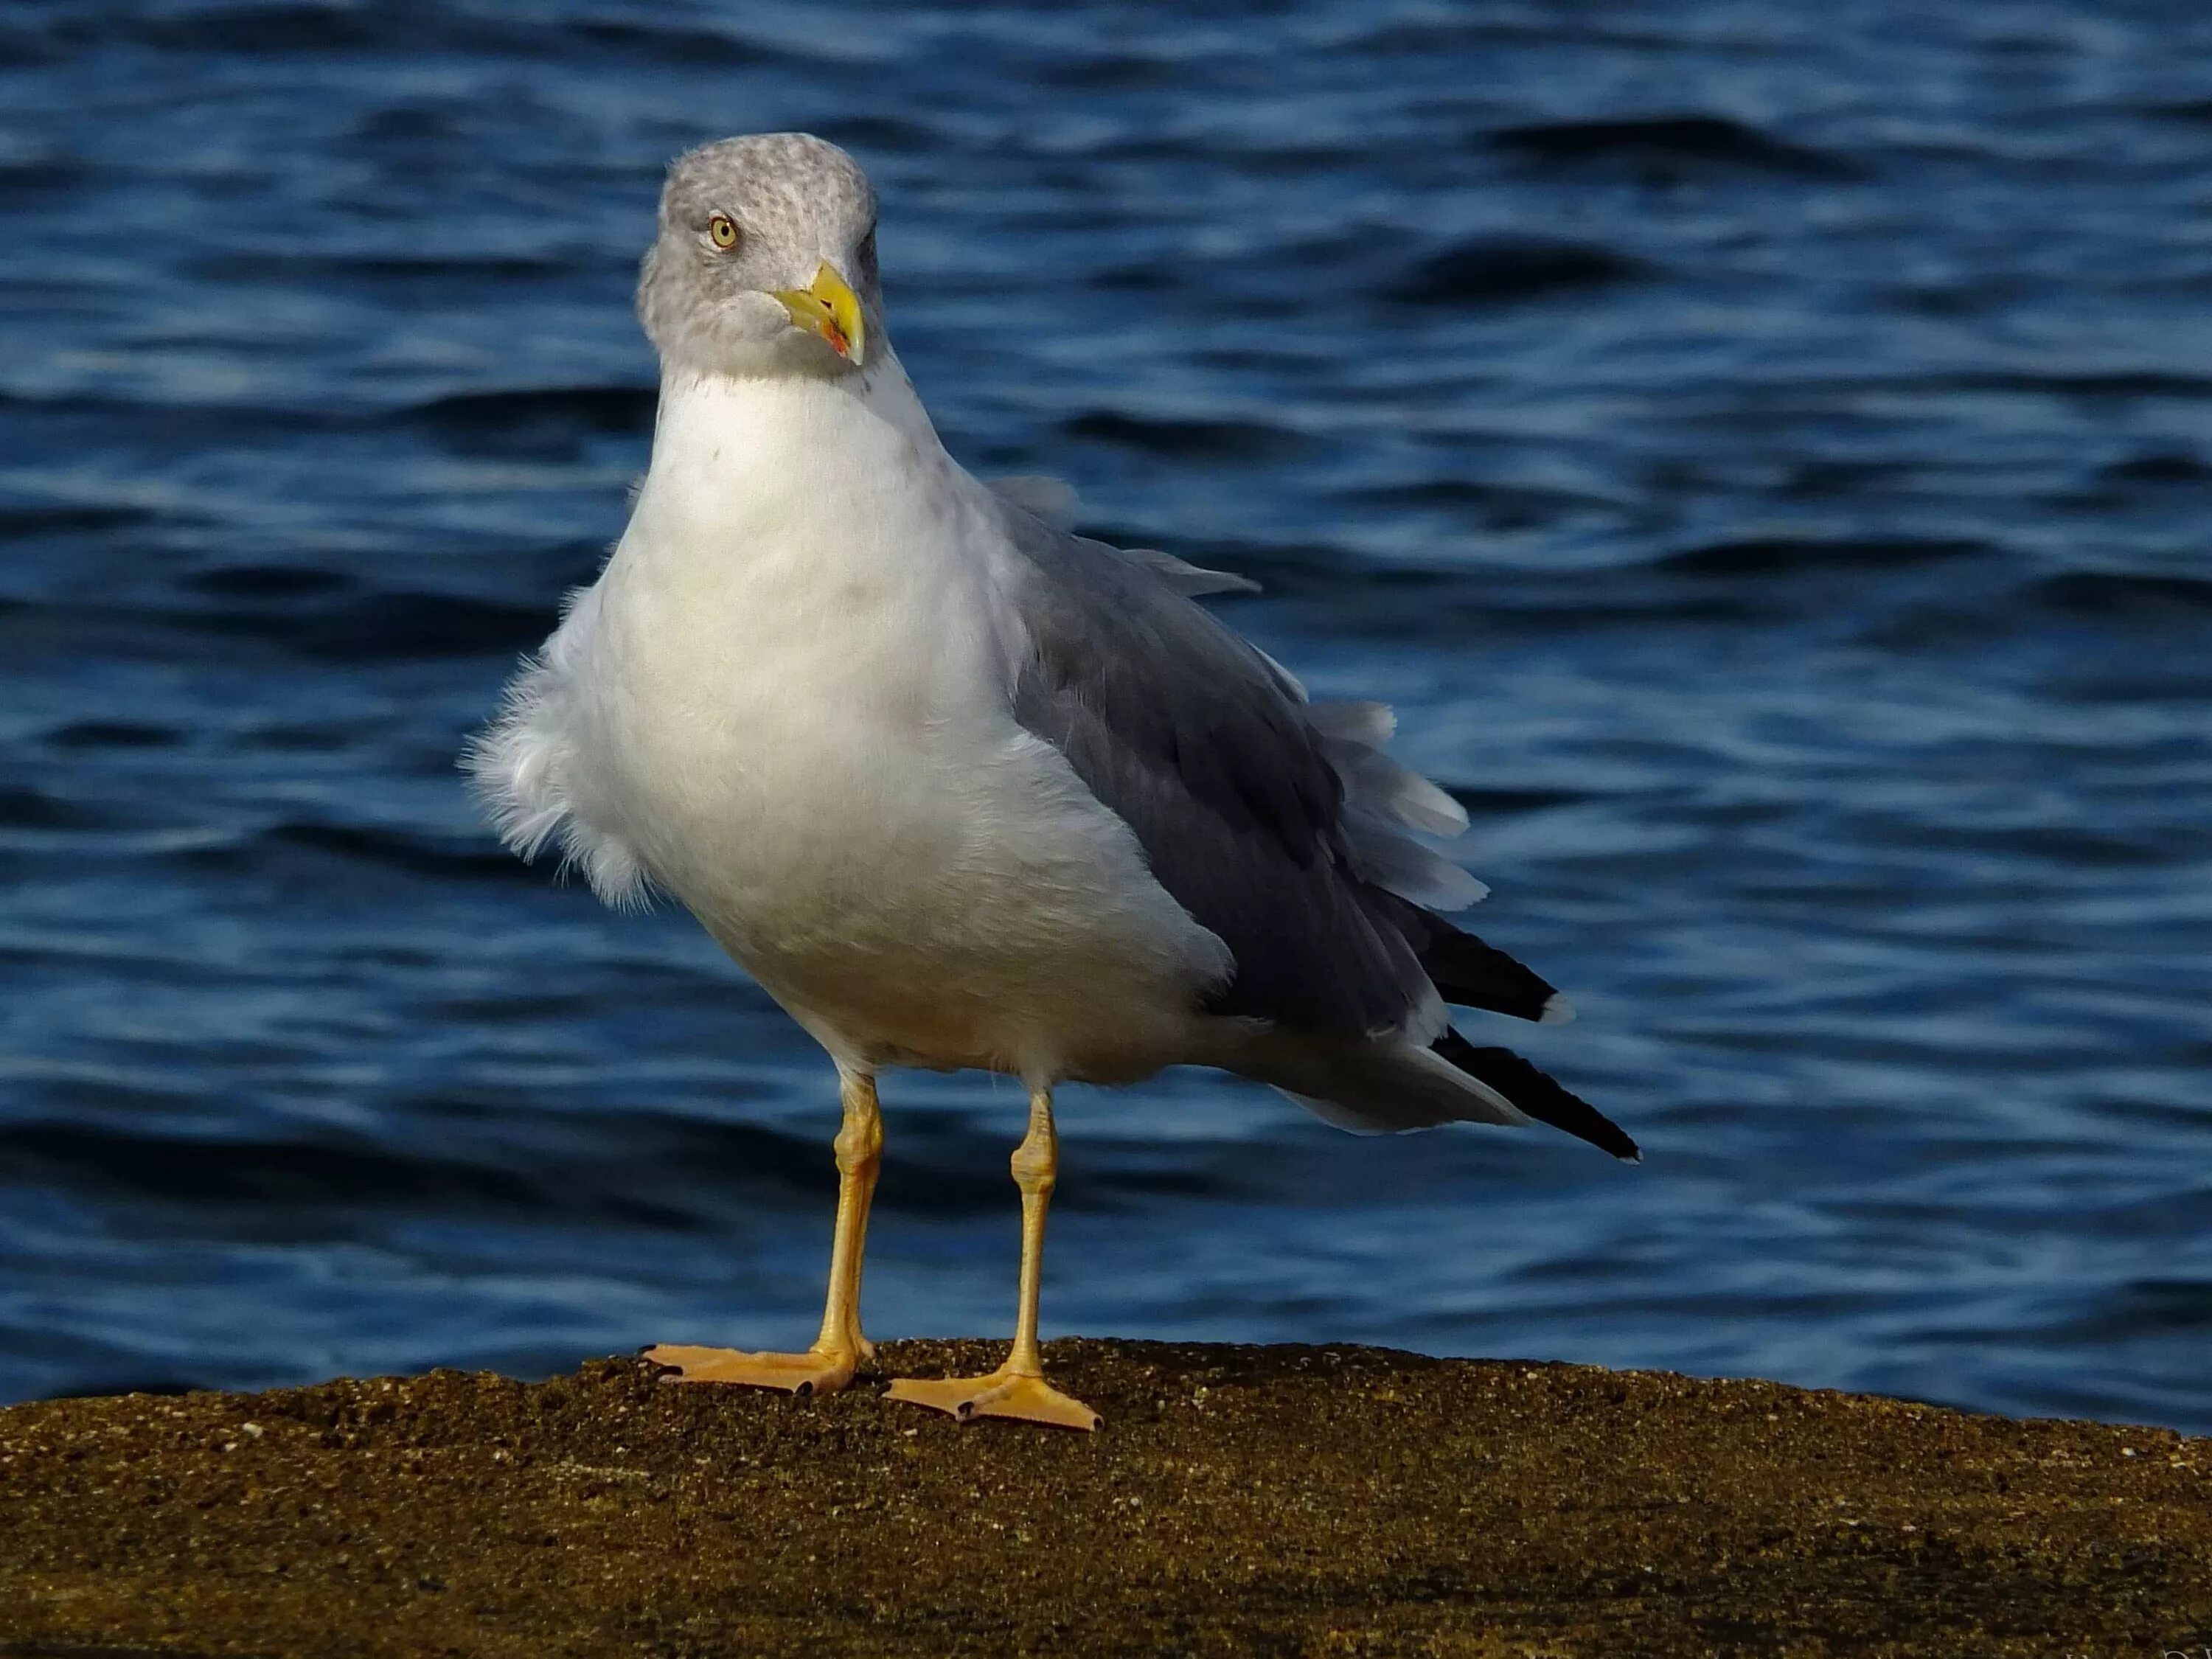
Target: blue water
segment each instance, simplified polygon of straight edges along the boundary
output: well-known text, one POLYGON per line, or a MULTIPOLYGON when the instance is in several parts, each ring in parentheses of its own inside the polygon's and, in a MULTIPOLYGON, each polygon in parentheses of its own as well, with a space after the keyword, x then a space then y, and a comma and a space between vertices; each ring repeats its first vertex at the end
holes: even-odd
MULTIPOLYGON (((1476 819, 1466 859, 1497 890, 1474 923, 1568 989, 1584 1017, 1559 1030, 1468 1021, 1553 1068, 1644 1142, 1633 1170, 1549 1131, 1348 1139, 1255 1087, 1191 1072, 1118 1094, 1070 1090, 1047 1285, 1047 1332, 1338 1340, 1744 1375, 2212 1430, 2212 15, 2195 3, 1608 3, 982 6, 15 3, 0 34, 0 1398, 161 1382, 245 1386, 448 1364, 541 1373, 654 1339, 801 1343, 816 1321, 831 1198, 832 1077, 812 1046, 678 914, 620 917, 501 855, 475 822, 453 757, 614 534, 647 446, 653 369, 628 307, 661 167, 681 146, 732 131, 803 126, 848 144, 878 180, 891 329, 951 448, 979 470, 1070 477, 1090 529, 1246 572, 1268 588, 1224 612, 1325 695, 1395 701, 1407 757, 1453 787, 1476 819)), ((866 1310, 878 1336, 1011 1328, 1019 1097, 987 1078, 895 1077, 866 1310)))

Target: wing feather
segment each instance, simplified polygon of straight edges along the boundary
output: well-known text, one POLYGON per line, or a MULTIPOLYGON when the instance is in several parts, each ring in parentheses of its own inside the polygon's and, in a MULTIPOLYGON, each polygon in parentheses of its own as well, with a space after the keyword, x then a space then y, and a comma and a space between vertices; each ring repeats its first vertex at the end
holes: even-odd
MULTIPOLYGON (((1346 811, 1346 784, 1330 752, 1350 740, 1318 730, 1294 688, 1266 658, 1144 566, 1109 546, 1067 533, 1010 503, 1001 510, 1018 560, 1011 592, 1024 633, 1014 690, 1015 715, 1026 728, 1059 748, 1094 795, 1131 826, 1167 891, 1230 947, 1237 969, 1212 1008, 1315 1034, 1353 1036, 1442 1024, 1442 1005, 1391 909, 1396 901, 1362 872, 1346 811)), ((1412 800, 1439 817, 1433 803, 1413 792, 1412 800)), ((1386 833, 1378 820, 1362 832, 1386 833)))

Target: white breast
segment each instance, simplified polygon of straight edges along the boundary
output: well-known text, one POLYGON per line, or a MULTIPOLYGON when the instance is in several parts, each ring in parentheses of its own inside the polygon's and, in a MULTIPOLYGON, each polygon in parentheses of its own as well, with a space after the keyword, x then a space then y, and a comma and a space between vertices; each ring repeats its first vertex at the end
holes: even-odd
POLYGON ((652 464, 628 531, 599 582, 578 601, 476 760, 511 843, 531 848, 558 832, 604 896, 620 901, 650 879, 673 893, 831 1050, 863 1059, 1100 1077, 1141 1074, 1187 1048, 1189 1012, 1204 987, 1227 971, 1226 951, 1152 879, 1131 832, 1091 798, 1061 757, 1013 721, 1006 694, 1018 624, 993 605, 992 531, 980 487, 950 462, 891 358, 872 370, 872 396, 814 380, 666 386, 652 464))

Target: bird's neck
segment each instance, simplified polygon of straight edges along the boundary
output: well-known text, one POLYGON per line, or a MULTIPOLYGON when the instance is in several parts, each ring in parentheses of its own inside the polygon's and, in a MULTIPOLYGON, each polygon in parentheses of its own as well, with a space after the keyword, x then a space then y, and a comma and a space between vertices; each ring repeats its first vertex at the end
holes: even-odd
POLYGON ((706 451, 728 460, 739 450, 763 458, 787 455, 795 462, 811 454, 823 465, 860 461, 871 448, 943 453, 935 429, 898 360, 885 345, 866 369, 830 377, 791 375, 736 376, 671 368, 663 371, 653 448, 653 465, 706 451))
POLYGON ((664 378, 650 468, 634 507, 632 526, 643 543, 697 557, 701 549, 721 549, 753 564, 781 555, 820 563, 837 547, 852 558, 861 543, 942 511, 945 491, 959 492, 962 473, 946 453, 896 359, 886 351, 863 372, 833 378, 667 374, 664 378))

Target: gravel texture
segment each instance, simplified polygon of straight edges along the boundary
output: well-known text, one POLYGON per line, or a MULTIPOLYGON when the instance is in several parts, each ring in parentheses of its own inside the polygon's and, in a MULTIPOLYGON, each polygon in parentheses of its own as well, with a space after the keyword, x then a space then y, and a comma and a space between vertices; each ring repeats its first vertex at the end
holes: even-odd
MULTIPOLYGON (((266 1393, 64 1399, 0 1410, 0 1655, 669 1656, 902 1654, 1684 1655, 2153 1656, 2212 1644, 2212 1443, 2157 1430, 1993 1418, 1875 1397, 1539 1363, 1444 1360, 1372 1349, 1198 1346, 1070 1340, 1048 1347, 1055 1379, 1108 1418, 1091 1437, 998 1420, 967 1425, 885 1401, 877 1376, 823 1401, 661 1383, 642 1361, 611 1358, 540 1385, 450 1371, 266 1393)), ((989 1368, 996 1344, 886 1344, 877 1371, 928 1375, 989 1368)))

